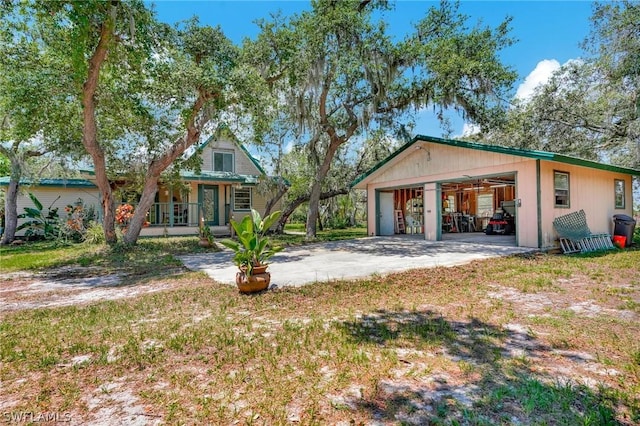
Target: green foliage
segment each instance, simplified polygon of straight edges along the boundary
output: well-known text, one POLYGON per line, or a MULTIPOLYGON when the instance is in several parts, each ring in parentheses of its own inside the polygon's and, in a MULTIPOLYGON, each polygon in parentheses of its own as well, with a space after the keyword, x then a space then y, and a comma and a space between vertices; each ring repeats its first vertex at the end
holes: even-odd
POLYGON ((522 100, 510 111, 506 121, 502 127, 486 136, 495 143, 515 147, 546 150, 636 168, 640 167, 640 61, 640 7, 637 2, 622 1, 599 3, 594 6, 591 34, 582 45, 590 56, 578 61, 571 61, 556 71, 550 80, 538 89, 530 99, 522 100))
POLYGON ((213 244, 214 240, 214 236, 209 225, 205 224, 204 221, 200 224, 199 231, 199 237, 202 239, 206 239, 209 244, 213 244))
POLYGON ((89 244, 94 245, 100 245, 105 243, 104 230, 101 224, 95 221, 91 221, 86 228, 85 238, 84 241, 89 244))
POLYGON ((5 176, 9 176, 11 167, 10 166, 10 162, 8 158, 9 157, 7 157, 1 153, 0 154, 0 177, 5 176))
POLYGON ((251 214, 244 217, 240 223, 231 219, 231 224, 235 232, 238 241, 227 239, 220 241, 224 246, 230 248, 234 253, 234 263, 239 267, 246 268, 246 274, 251 277, 253 267, 258 266, 265 265, 265 262, 275 254, 284 248, 273 246, 270 238, 265 235, 275 223, 281 215, 280 211, 274 212, 267 216, 263 219, 258 211, 252 209, 251 214))
POLYGON ((60 232, 60 237, 69 240, 76 242, 81 242, 85 240, 88 228, 96 219, 95 209, 92 205, 87 207, 81 198, 78 198, 76 202, 72 205, 67 205, 65 208, 66 217, 62 222, 60 232))
POLYGON ((29 196, 35 207, 36 208, 24 207, 25 212, 17 217, 21 218, 25 218, 29 219, 16 228, 19 230, 26 229, 25 234, 26 237, 40 235, 47 239, 54 239, 59 237, 60 233, 60 220, 58 214, 58 208, 51 208, 53 204, 49 206, 45 214, 42 204, 33 193, 29 193, 29 196))
MULTIPOLYGON (((494 29, 478 27, 467 28, 465 16, 459 13, 457 3, 442 2, 439 8, 432 8, 417 25, 414 32, 401 41, 395 41, 388 32, 384 14, 388 7, 388 2, 335 1, 320 0, 312 2, 312 9, 286 19, 276 14, 270 21, 259 21, 261 32, 256 40, 246 42, 244 49, 250 63, 260 70, 271 86, 275 96, 277 119, 306 147, 302 153, 309 165, 304 175, 310 175, 307 186, 299 185, 309 197, 309 214, 307 220, 307 231, 315 236, 315 224, 318 213, 320 196, 331 168, 340 169, 334 160, 354 154, 354 140, 370 131, 382 129, 389 133, 401 134, 414 109, 433 104, 441 112, 450 107, 458 109, 468 120, 483 126, 492 125, 501 109, 500 101, 515 79, 516 74, 498 60, 498 51, 512 43, 508 35, 509 19, 494 29)), ((297 183, 292 181, 292 189, 296 191, 297 183)))

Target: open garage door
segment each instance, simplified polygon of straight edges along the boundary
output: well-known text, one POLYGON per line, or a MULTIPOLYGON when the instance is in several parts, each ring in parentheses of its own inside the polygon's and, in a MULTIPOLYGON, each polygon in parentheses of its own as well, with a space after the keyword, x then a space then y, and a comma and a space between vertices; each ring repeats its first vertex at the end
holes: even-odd
POLYGON ((493 244, 513 246, 517 245, 517 203, 516 178, 515 174, 500 174, 502 175, 478 177, 465 176, 458 179, 441 183, 441 202, 442 208, 441 217, 442 241, 448 241, 471 242, 485 244, 493 244))

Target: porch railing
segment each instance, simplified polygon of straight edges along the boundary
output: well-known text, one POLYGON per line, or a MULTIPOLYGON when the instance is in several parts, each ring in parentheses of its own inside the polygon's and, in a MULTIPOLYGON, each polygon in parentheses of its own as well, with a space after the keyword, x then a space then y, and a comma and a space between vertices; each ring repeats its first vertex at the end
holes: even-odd
MULTIPOLYGON (((180 226, 199 226, 199 220, 202 211, 200 203, 167 202, 165 203, 154 203, 148 211, 147 220, 150 226, 165 226, 169 227, 180 226)), ((136 208, 136 203, 121 203, 121 205, 128 204, 136 208)))

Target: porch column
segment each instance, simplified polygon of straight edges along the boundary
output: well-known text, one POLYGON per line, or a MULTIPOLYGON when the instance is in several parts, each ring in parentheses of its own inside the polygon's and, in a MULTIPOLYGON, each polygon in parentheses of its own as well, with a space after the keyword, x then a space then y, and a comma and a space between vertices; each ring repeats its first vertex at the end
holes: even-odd
POLYGON ((425 240, 436 241, 440 239, 439 225, 440 221, 439 194, 439 185, 436 183, 428 183, 424 185, 423 192, 424 218, 424 230, 425 240))

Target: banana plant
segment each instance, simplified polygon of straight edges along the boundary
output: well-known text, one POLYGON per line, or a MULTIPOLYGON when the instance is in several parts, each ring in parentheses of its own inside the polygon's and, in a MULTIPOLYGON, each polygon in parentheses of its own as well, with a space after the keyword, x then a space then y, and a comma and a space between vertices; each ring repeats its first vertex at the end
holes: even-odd
POLYGON ((262 218, 258 211, 251 209, 251 215, 246 216, 239 222, 231 220, 231 225, 236 235, 237 240, 227 239, 220 241, 221 244, 231 249, 234 253, 234 262, 241 270, 246 269, 246 276, 251 276, 253 271, 254 267, 266 265, 266 261, 278 252, 282 251, 282 247, 273 246, 270 238, 266 235, 270 228, 280 217, 281 211, 274 212, 264 218, 262 218))
POLYGON ((19 226, 15 229, 18 231, 26 228, 25 236, 37 235, 42 234, 46 240, 55 238, 59 235, 60 229, 59 225, 60 221, 58 214, 58 208, 51 208, 52 204, 48 208, 46 216, 43 210, 43 205, 34 194, 29 193, 29 196, 35 207, 24 207, 24 213, 17 216, 19 218, 25 218, 30 219, 19 226))

